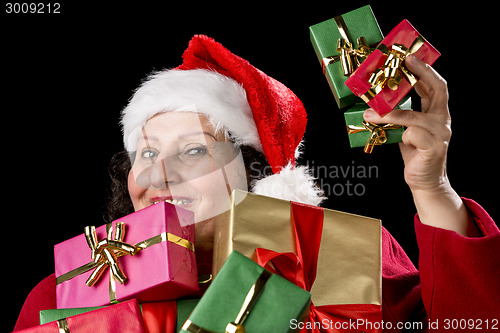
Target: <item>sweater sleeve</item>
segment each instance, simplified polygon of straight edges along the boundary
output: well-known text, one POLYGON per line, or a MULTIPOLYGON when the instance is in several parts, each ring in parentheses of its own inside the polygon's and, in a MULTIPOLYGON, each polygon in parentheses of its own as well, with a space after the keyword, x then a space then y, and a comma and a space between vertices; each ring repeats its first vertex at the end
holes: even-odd
POLYGON ((409 322, 425 322, 425 310, 422 302, 419 273, 400 245, 386 229, 382 227, 382 285, 383 295, 382 306, 384 326, 383 333, 394 333, 401 332, 404 330, 399 325, 409 322))
POLYGON ((54 309, 56 308, 56 296, 55 292, 56 286, 55 274, 51 274, 36 285, 27 297, 22 308, 17 320, 14 330, 15 331, 39 325, 39 313, 41 310, 54 309))
POLYGON ((461 331, 473 328, 486 332, 494 326, 500 329, 500 258, 500 232, 494 221, 482 207, 474 201, 462 198, 479 230, 483 233, 483 237, 471 238, 462 236, 455 232, 422 224, 416 215, 415 220, 415 227, 420 254, 419 265, 422 298, 428 317, 428 322, 437 324, 438 331, 446 330, 446 327, 457 328, 461 331))

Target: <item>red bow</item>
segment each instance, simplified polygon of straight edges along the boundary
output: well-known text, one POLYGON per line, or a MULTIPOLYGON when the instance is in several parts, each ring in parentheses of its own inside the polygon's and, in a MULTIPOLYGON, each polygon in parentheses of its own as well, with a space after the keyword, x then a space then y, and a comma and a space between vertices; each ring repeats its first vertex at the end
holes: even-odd
MULTIPOLYGON (((291 217, 295 235, 296 245, 296 254, 291 252, 279 253, 261 248, 256 248, 256 256, 258 264, 283 277, 305 290, 310 291, 316 277, 318 255, 323 227, 323 208, 291 202, 291 217)), ((348 304, 315 306, 311 303, 308 319, 304 323, 302 332, 320 333, 325 332, 368 332, 372 333, 381 332, 381 306, 373 304, 348 304)))

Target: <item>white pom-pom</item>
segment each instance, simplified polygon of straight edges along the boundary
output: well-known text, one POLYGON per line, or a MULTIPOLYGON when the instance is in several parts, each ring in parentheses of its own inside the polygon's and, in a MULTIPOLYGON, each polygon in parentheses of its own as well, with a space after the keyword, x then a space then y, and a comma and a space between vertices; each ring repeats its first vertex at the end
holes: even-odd
POLYGON ((281 199, 285 200, 298 202, 317 206, 326 199, 324 196, 323 190, 315 184, 315 178, 310 174, 309 169, 305 166, 293 166, 289 164, 278 173, 267 177, 266 177, 255 182, 252 191, 253 193, 281 199))

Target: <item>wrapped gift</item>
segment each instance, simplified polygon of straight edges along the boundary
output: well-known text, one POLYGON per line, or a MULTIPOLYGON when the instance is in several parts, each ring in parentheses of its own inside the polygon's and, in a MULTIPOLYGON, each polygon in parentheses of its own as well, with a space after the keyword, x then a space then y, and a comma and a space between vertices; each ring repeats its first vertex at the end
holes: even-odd
POLYGON ((408 21, 404 20, 399 24, 388 34, 371 54, 349 78, 345 83, 354 93, 355 95, 360 97, 379 114, 382 116, 393 110, 396 106, 411 89, 413 85, 417 83, 418 78, 409 71, 404 64, 405 59, 410 53, 430 65, 436 61, 440 54, 430 43, 426 41, 408 21))
POLYGON ((140 302, 146 302, 175 299, 198 290, 197 270, 194 249, 194 217, 192 212, 165 202, 161 202, 97 228, 85 227, 85 233, 54 246, 57 308, 66 308, 98 306, 136 297, 140 302))
MULTIPOLYGON (((217 277, 217 273, 230 252, 235 250, 269 268, 273 267, 291 281, 311 292, 312 307, 309 321, 322 317, 337 322, 360 319, 363 323, 381 321, 381 220, 268 197, 236 190, 232 194, 232 209, 215 220, 213 274, 217 277)), ((366 328, 365 332, 378 332, 366 328)))
POLYGON ((62 332, 73 333, 86 333, 90 332, 95 333, 120 332, 146 332, 143 321, 140 308, 136 300, 130 300, 128 301, 94 310, 54 321, 38 326, 15 332, 38 333, 58 333, 62 332))
MULTIPOLYGON (((139 305, 141 309, 146 330, 149 333, 165 333, 178 332, 183 324, 187 319, 200 299, 183 299, 185 300, 155 302, 143 303, 139 305)), ((40 324, 42 325, 50 322, 57 321, 72 316, 103 308, 104 307, 87 307, 83 308, 76 308, 54 309, 44 310, 40 311, 40 324)))
MULTIPOLYGON (((367 153, 371 153, 375 145, 387 144, 401 142, 404 130, 403 126, 391 124, 376 124, 364 121, 363 114, 368 107, 365 103, 358 103, 344 113, 349 140, 351 148, 356 147, 364 147, 364 151, 367 153)), ((395 109, 411 110, 412 108, 411 97, 406 97, 395 109)))
POLYGON ((291 323, 300 321, 307 311, 310 301, 309 293, 283 278, 270 272, 239 253, 234 251, 227 259, 219 273, 205 293, 183 326, 181 332, 289 332, 291 323))
POLYGON ((311 41, 316 54, 323 68, 323 70, 339 108, 355 103, 360 100, 345 86, 346 79, 356 68, 370 52, 370 46, 375 46, 382 40, 383 36, 376 20, 369 5, 363 7, 314 25, 309 28, 311 41))

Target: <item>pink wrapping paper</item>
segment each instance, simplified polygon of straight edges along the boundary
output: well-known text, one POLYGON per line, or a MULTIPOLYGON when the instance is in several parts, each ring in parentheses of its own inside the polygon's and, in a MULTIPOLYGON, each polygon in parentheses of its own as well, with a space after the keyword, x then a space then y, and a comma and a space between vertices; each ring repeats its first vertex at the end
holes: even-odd
MULTIPOLYGON (((66 318, 67 326, 71 333, 95 333, 118 332, 123 332, 146 333, 140 309, 137 300, 128 301, 78 315, 66 318)), ((55 321, 42 325, 15 332, 32 333, 60 333, 58 322, 55 321)))
MULTIPOLYGON (((124 285, 116 282, 116 300, 121 301, 135 297, 140 302, 148 302, 164 300, 173 300, 198 290, 198 283, 195 253, 191 250, 169 241, 164 241, 142 250, 134 256, 128 255, 118 258, 119 265, 125 273, 128 278, 124 285)), ((117 221, 125 223, 125 234, 124 243, 135 244, 165 232, 171 233, 194 243, 194 215, 191 211, 183 209, 165 202, 161 202, 126 216, 113 222, 113 230, 117 221)), ((84 273, 56 285, 57 308, 68 308, 98 306, 110 304, 109 285, 109 267, 96 285, 89 288, 85 283, 93 270, 84 273)), ((92 261, 91 252, 84 233, 54 246, 56 278, 65 273, 92 261)), ((98 241, 106 238, 106 225, 96 228, 98 241)))

